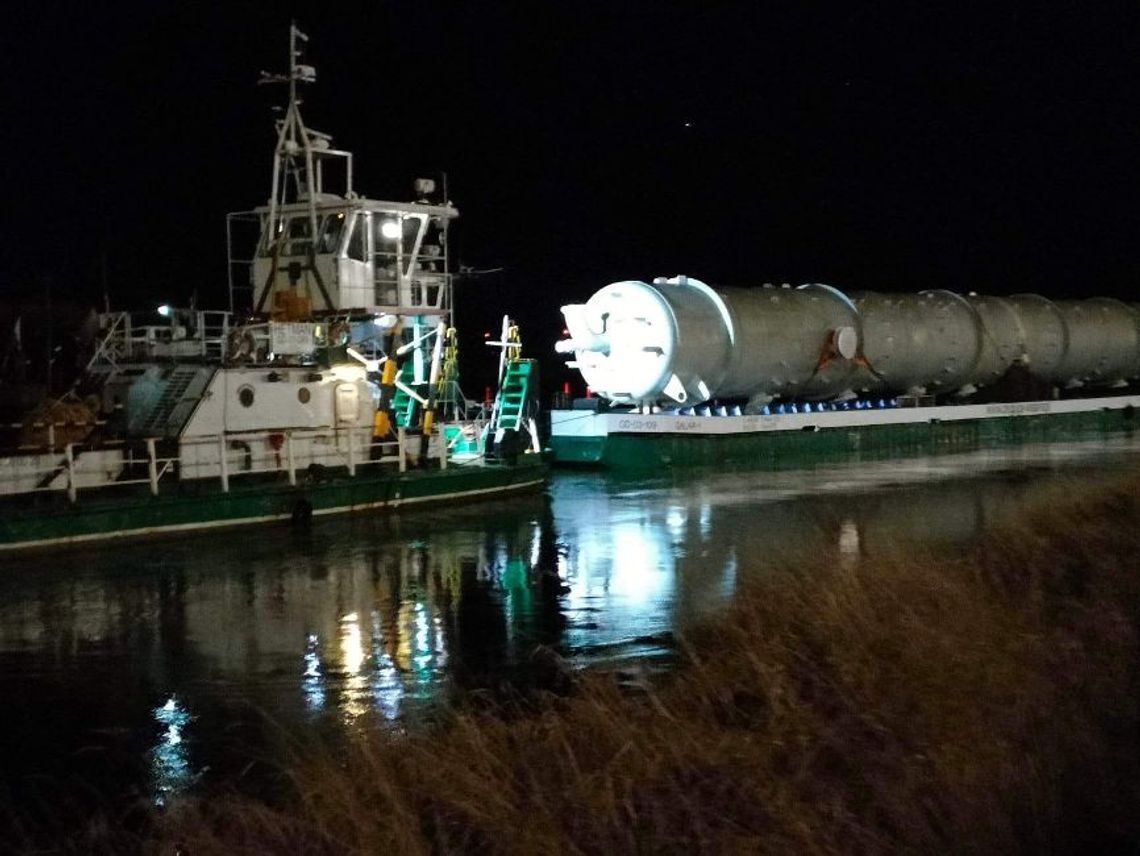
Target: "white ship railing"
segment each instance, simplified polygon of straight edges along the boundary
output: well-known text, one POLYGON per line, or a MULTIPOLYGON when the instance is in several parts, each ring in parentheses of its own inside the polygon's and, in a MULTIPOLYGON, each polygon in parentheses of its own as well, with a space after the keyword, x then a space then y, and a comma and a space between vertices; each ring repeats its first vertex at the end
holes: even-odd
MULTIPOLYGON (((195 463, 215 468, 218 474, 184 479, 198 483, 217 479, 222 491, 229 492, 231 480, 247 476, 274 474, 284 476, 290 485, 298 484, 298 473, 308 472, 311 465, 299 465, 294 450, 298 442, 317 439, 337 441, 336 445, 322 451, 324 462, 318 466, 330 468, 344 467, 351 478, 366 468, 394 465, 399 472, 406 472, 412 443, 422 442, 422 435, 408 436, 404 428, 398 429, 395 440, 374 440, 370 427, 334 430, 308 429, 228 433, 181 438, 178 454, 163 457, 157 451, 158 437, 137 441, 111 441, 98 444, 68 443, 62 446, 62 458, 49 441, 49 449, 40 455, 26 455, 0 459, 0 463, 50 457, 50 462, 34 467, 21 467, 18 474, 24 483, 35 482, 35 487, 18 488, 16 478, 0 478, 0 495, 19 495, 66 492, 70 502, 76 502, 80 493, 123 485, 148 484, 151 494, 157 496, 164 479, 173 478, 186 466, 185 453, 188 448, 216 448, 218 458, 195 463), (229 459, 235 443, 280 442, 280 462, 275 455, 272 463, 235 468, 229 459), (123 473, 145 468, 146 476, 123 478, 123 473), (146 454, 141 458, 133 457, 140 442, 146 454), (84 468, 83 463, 89 460, 95 466, 84 468)), ((431 435, 438 438, 438 457, 427 457, 438 461, 441 469, 447 469, 449 455, 441 433, 431 435)))
POLYGON ((229 338, 234 327, 231 313, 225 311, 168 309, 174 316, 168 320, 156 320, 153 313, 112 312, 100 315, 101 337, 89 362, 88 369, 100 364, 115 366, 122 362, 160 357, 222 361, 228 358, 229 338))

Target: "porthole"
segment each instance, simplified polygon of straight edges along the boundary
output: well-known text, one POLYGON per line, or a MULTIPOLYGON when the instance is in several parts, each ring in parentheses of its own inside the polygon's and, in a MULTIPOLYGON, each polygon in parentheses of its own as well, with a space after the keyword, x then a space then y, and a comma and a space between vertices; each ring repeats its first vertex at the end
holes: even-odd
POLYGON ((300 403, 306 404, 310 401, 311 395, 310 390, 306 387, 302 386, 298 391, 297 396, 300 403))
POLYGON ((253 386, 245 385, 238 389, 238 398, 241 405, 248 408, 253 405, 255 396, 253 386))

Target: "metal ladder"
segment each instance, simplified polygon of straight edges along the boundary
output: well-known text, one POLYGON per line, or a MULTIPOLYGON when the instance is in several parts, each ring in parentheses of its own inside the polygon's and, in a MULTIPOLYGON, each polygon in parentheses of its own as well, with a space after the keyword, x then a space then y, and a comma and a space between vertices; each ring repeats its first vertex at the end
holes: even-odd
POLYGON ((499 388, 490 426, 490 435, 494 436, 498 430, 514 430, 527 429, 522 423, 530 396, 530 382, 534 361, 527 359, 519 359, 507 363, 502 383, 499 388))
MULTIPOLYGON (((396 387, 392 400, 391 409, 396 427, 408 428, 413 426, 418 402, 400 387, 396 387)), ((401 367, 397 378, 401 384, 410 388, 414 388, 415 373, 412 359, 407 359, 401 367)))

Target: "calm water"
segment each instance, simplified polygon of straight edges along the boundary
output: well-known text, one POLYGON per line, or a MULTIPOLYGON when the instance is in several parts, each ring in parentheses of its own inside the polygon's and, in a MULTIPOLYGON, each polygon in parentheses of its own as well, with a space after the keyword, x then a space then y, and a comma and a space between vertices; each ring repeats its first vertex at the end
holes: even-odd
POLYGON ((865 554, 910 539, 963 542, 1052 480, 1140 463, 1140 441, 1087 446, 1063 445, 782 473, 732 473, 625 481, 592 474, 555 474, 546 494, 470 507, 389 517, 322 520, 307 531, 262 528, 4 560, 0 583, 0 696, 3 700, 0 791, 23 812, 66 820, 94 803, 117 804, 126 798, 162 802, 181 792, 252 780, 281 761, 281 739, 345 736, 378 717, 395 728, 417 728, 459 690, 529 682, 543 667, 535 646, 553 647, 575 668, 667 662, 671 634, 716 613, 744 577, 824 551, 865 554))

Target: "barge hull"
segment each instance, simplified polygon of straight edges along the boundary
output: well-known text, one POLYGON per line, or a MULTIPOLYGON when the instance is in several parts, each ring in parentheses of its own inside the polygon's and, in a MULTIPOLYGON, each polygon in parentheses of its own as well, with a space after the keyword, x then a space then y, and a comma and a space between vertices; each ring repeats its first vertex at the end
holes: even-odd
POLYGON ((1130 432, 1136 427, 1140 397, 895 409, 857 412, 802 413, 773 416, 687 416, 556 410, 552 415, 551 459, 558 465, 644 471, 672 467, 732 467, 763 470, 798 469, 824 463, 874 460, 971 451, 981 448, 1079 440, 1130 432))

